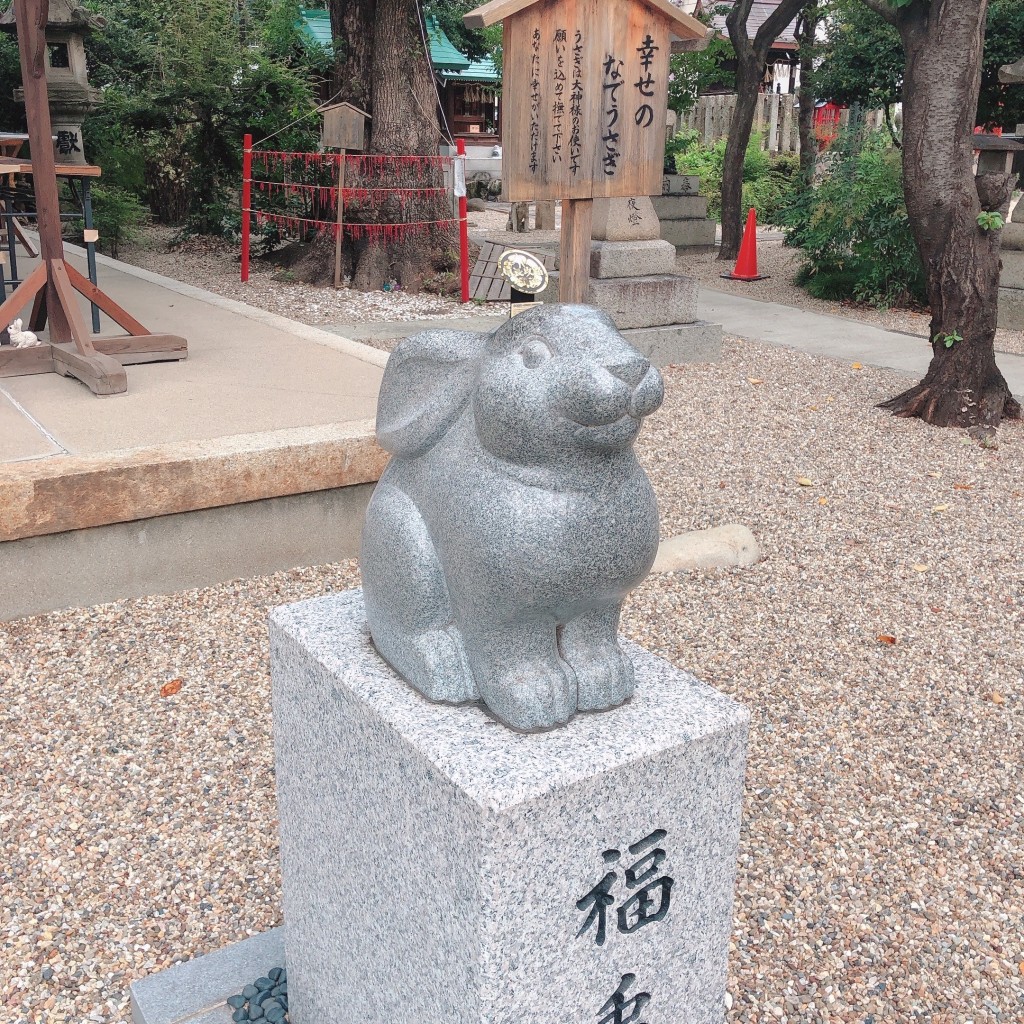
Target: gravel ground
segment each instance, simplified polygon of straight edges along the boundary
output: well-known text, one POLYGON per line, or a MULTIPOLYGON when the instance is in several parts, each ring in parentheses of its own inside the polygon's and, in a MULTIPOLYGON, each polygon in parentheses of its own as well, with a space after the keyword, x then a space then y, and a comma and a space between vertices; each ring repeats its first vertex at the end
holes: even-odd
MULTIPOLYGON (((700 253, 679 253, 676 266, 677 273, 696 275, 704 286, 758 300, 775 302, 820 313, 851 318, 888 330, 928 339, 931 319, 927 313, 903 309, 880 310, 869 306, 816 299, 792 282, 800 265, 800 251, 783 245, 780 239, 758 241, 758 271, 769 276, 765 280, 754 282, 738 282, 724 279, 720 276, 732 266, 718 261, 714 252, 700 253)), ((997 330, 995 346, 997 351, 1024 354, 1024 331, 997 330)))
MULTIPOLYGON (((665 535, 736 520, 752 526, 766 556, 754 569, 653 576, 630 598, 623 632, 750 706, 753 716, 729 982, 730 1022, 1009 1024, 1024 1019, 1024 651, 1023 426, 1008 424, 996 450, 983 450, 959 432, 893 419, 873 406, 908 383, 900 376, 752 343, 728 341, 722 364, 667 370, 667 402, 638 445, 658 491, 665 535)), ((356 566, 349 564, 291 572, 183 593, 59 613, 0 625, 0 729, 0 1022, 128 1021, 127 982, 281 921, 265 620, 267 607, 355 584, 356 566), (160 688, 180 678, 181 692, 161 698, 160 688)))

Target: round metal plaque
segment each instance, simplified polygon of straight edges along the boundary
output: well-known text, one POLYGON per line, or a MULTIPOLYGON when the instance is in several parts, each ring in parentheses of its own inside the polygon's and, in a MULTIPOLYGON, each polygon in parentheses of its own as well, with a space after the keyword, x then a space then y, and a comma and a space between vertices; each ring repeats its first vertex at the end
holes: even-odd
POLYGON ((498 269, 516 291, 534 295, 544 290, 548 283, 549 277, 548 272, 542 261, 533 253, 517 249, 509 249, 502 253, 498 261, 498 269))

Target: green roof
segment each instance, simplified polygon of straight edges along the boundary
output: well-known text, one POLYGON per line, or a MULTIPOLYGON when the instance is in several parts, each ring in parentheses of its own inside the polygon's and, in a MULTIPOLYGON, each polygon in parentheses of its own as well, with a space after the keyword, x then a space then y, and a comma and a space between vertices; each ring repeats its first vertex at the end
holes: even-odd
POLYGON ((472 64, 468 57, 458 51, 443 31, 434 15, 426 15, 426 24, 431 62, 435 69, 442 72, 458 72, 467 70, 472 64))
POLYGON ((446 81, 457 81, 478 82, 498 84, 501 80, 501 76, 492 60, 488 57, 472 62, 469 67, 461 71, 439 70, 439 77, 446 81))
MULTIPOLYGON (((426 23, 431 63, 442 79, 499 83, 501 77, 492 60, 488 58, 472 61, 458 50, 443 31, 434 15, 426 15, 426 23)), ((332 48, 333 38, 329 12, 321 9, 300 8, 300 18, 296 25, 306 45, 332 48)))
POLYGON ((325 10, 300 8, 300 18, 296 25, 306 45, 314 45, 331 49, 333 42, 333 37, 329 12, 325 10))

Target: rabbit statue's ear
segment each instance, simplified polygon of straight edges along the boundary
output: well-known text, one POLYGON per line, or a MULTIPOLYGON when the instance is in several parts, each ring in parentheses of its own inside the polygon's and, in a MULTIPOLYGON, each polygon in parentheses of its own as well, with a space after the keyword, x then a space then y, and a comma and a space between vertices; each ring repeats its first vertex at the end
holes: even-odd
POLYGON ((379 445, 395 455, 412 456, 424 453, 441 439, 465 407, 474 385, 478 360, 484 349, 486 336, 474 333, 444 330, 421 332, 402 341, 389 358, 382 380, 378 403, 376 429, 379 445))

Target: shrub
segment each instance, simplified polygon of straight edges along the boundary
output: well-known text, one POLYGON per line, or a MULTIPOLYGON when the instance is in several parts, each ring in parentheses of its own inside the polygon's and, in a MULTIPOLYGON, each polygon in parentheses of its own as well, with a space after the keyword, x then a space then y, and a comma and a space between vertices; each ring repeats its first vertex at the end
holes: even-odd
MULTIPOLYGON (((106 184, 96 184, 91 188, 94 226, 99 234, 98 248, 114 258, 118 257, 121 245, 137 241, 140 236, 140 228, 151 220, 149 211, 132 192, 118 186, 106 184)), ((80 233, 84 228, 84 220, 72 221, 73 231, 80 233)))
MULTIPOLYGON (((743 178, 743 209, 756 208, 759 223, 766 224, 777 223, 782 210, 787 207, 792 193, 799 183, 799 164, 797 159, 789 155, 772 156, 763 149, 763 135, 753 132, 745 154, 743 178)), ((699 176, 701 180, 700 192, 708 199, 708 212, 710 217, 719 219, 721 211, 721 190, 726 143, 724 139, 706 147, 700 140, 700 133, 692 129, 685 129, 668 145, 676 154, 676 166, 679 173, 699 176)))
POLYGON ((926 281, 911 230, 903 193, 900 155, 884 131, 865 133, 854 131, 843 134, 829 150, 829 165, 822 179, 793 194, 780 218, 790 230, 785 244, 803 249, 803 264, 797 280, 814 296, 833 300, 852 299, 885 307, 925 298, 926 281))

